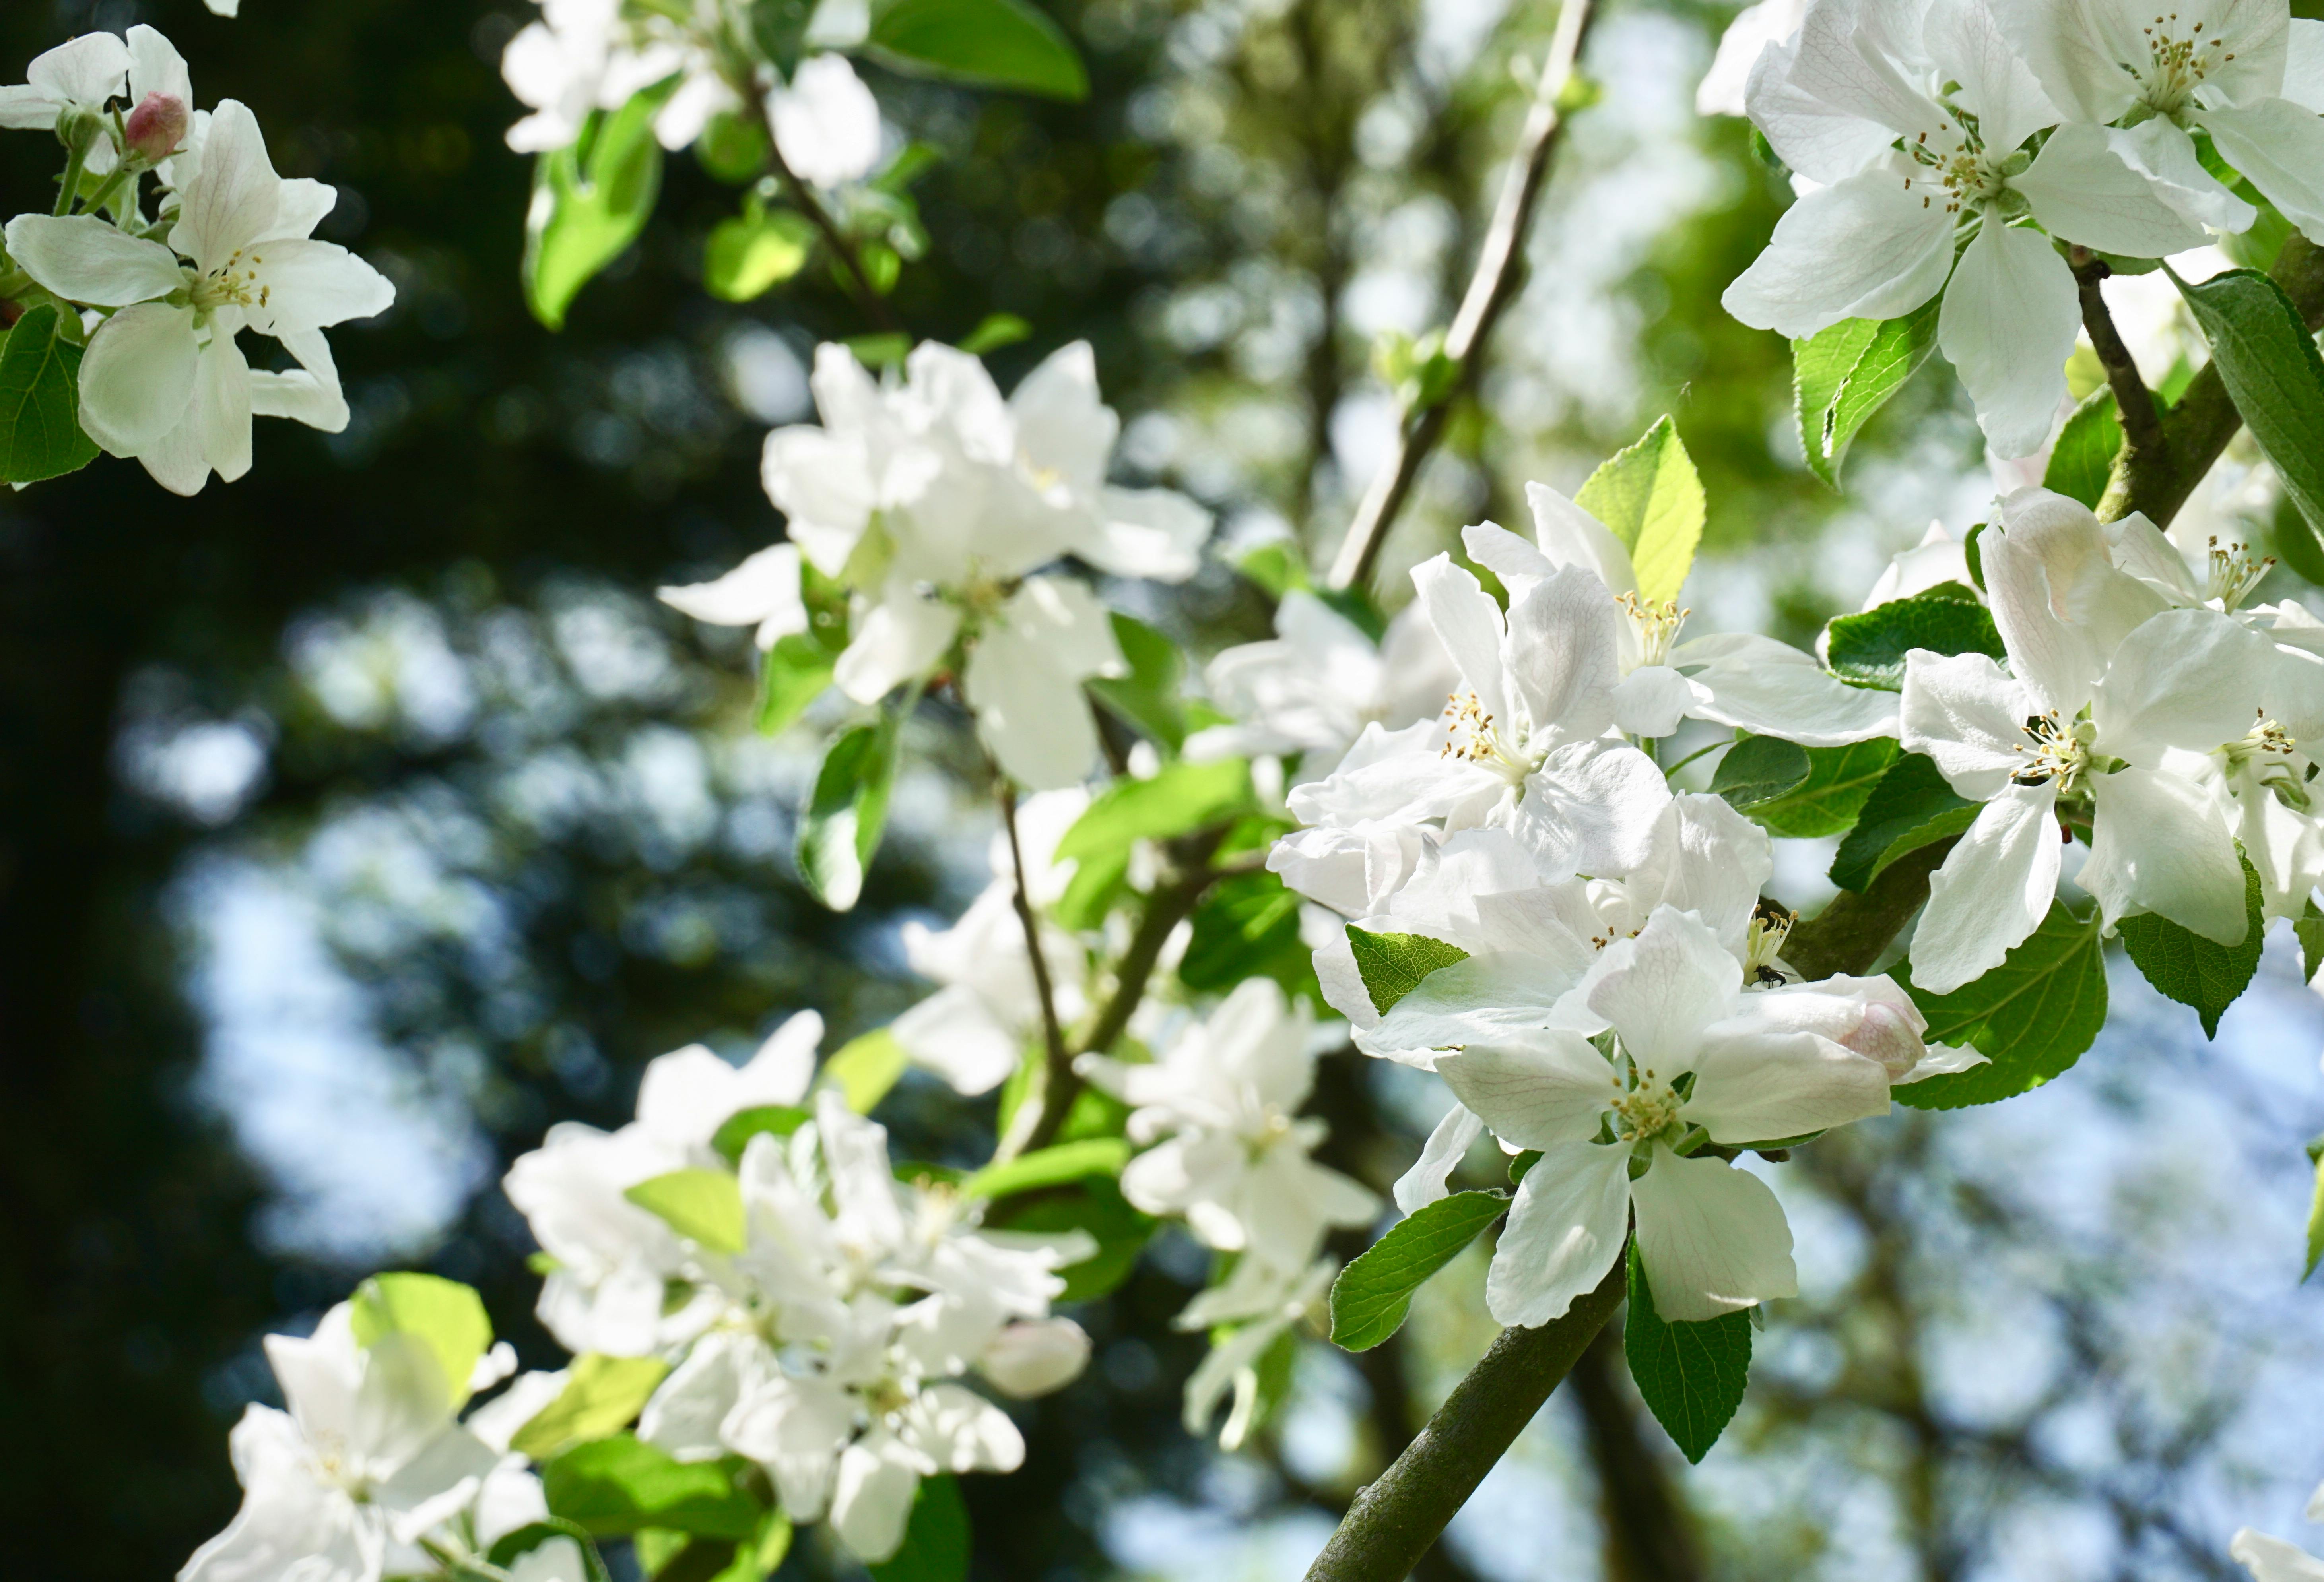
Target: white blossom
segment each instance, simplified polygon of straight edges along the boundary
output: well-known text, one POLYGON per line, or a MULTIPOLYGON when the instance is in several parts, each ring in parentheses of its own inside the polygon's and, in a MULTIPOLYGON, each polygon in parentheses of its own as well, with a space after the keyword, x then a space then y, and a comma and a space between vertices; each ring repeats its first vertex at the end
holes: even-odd
POLYGON ((817 187, 831 188, 865 177, 877 165, 881 151, 881 121, 878 103, 844 56, 822 53, 800 62, 788 84, 772 88, 768 95, 769 116, 777 146, 791 172, 817 187))
POLYGON ((1259 1421, 1259 1361, 1286 1335, 1316 1317, 1339 1266, 1335 1259, 1321 1256, 1304 1268, 1280 1269, 1255 1259, 1240 1262, 1226 1283, 1200 1292, 1173 1322, 1180 1329, 1226 1329, 1189 1377, 1183 1394, 1182 1422, 1190 1435, 1207 1435, 1220 1400, 1232 1391, 1233 1403, 1217 1440, 1230 1453, 1241 1448, 1259 1421))
POLYGON ((1737 14, 1723 32, 1711 67, 1699 84, 1695 102, 1698 115, 1742 116, 1747 113, 1747 90, 1755 66, 1767 49, 1795 37, 1807 13, 1807 0, 1757 0, 1737 14))
POLYGON ((185 186, 168 244, 129 235, 95 216, 19 216, 5 228, 9 253, 34 280, 64 299, 115 311, 92 335, 79 376, 80 421, 89 436, 112 455, 137 457, 158 482, 181 495, 198 492, 213 471, 230 482, 249 470, 254 415, 290 417, 332 433, 344 428, 349 416, 323 329, 380 313, 394 302, 394 290, 372 266, 336 244, 311 240, 309 234, 332 206, 333 189, 322 182, 281 180, 274 172, 255 120, 245 106, 228 99, 211 116, 198 168, 185 186), (301 365, 297 373, 251 371, 236 341, 244 327, 276 337, 301 365))
MULTIPOLYGON (((2028 145, 2061 117, 1986 0, 1935 0, 1924 9, 1877 0, 1821 0, 1809 10, 1798 37, 1763 54, 1751 77, 1750 115, 1791 169, 1820 185, 1785 212, 1763 255, 1726 290, 1721 301, 1741 322, 1799 339, 1849 317, 1895 318, 1943 292, 1937 340, 1970 393, 1990 446, 2003 458, 2032 455, 2045 444, 2065 394, 2063 366, 2080 320, 2076 283, 2050 235, 2113 253, 2159 258, 2203 243, 2203 227, 2187 216, 2179 182, 2209 177, 2141 165, 2105 131, 2080 121, 2056 125, 2034 153, 2028 145)), ((2219 212, 2210 223, 2227 225, 2239 217, 2219 212)))
POLYGON ((1326 1134, 1321 1119, 1297 1116, 1315 1080, 1312 1015, 1304 1004, 1291 1005, 1273 980, 1243 980, 1209 1016, 1189 1026, 1150 1063, 1127 1063, 1093 1054, 1082 1056, 1075 1068, 1096 1086, 1133 1106, 1129 1136, 1149 1147, 1131 1160, 1120 1177, 1123 1193, 1133 1205, 1151 1214, 1182 1216, 1204 1244, 1286 1273, 1305 1270, 1332 1228, 1366 1226, 1377 1211, 1377 1199, 1360 1184, 1310 1157, 1326 1134))
MULTIPOLYGON (((2229 1548, 2230 1557, 2244 1565, 2259 1582, 2324 1582, 2324 1561, 2292 1544, 2246 1526, 2233 1535, 2229 1548)), ((2310 1522, 2324 1522, 2324 1485, 2319 1485, 2302 1513, 2310 1522)))

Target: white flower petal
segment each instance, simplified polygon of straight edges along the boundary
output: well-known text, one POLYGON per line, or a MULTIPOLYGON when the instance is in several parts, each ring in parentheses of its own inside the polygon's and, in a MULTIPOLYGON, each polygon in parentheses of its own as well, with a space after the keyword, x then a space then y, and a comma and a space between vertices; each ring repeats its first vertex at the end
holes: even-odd
POLYGON ((1628 1148, 1586 1142, 1559 1142, 1545 1149, 1519 1185, 1488 1273, 1488 1308, 1496 1321, 1509 1327, 1537 1327, 1563 1315, 1578 1297, 1594 1290, 1620 1256, 1628 1236, 1631 1192, 1628 1148))
POLYGON ((1956 98, 1978 121, 1978 135, 1988 150, 2015 150, 2035 132, 2060 120, 2060 115, 2003 31, 1995 13, 1981 0, 1932 0, 1923 23, 1927 52, 1941 63, 1944 73, 1960 85, 1956 98))
POLYGON ((1657 1144, 1650 1169, 1630 1186, 1637 1214, 1637 1245, 1659 1316, 1666 1321, 1702 1321, 1765 1300, 1798 1294, 1790 1229, 1773 1191, 1758 1178, 1715 1158, 1682 1158, 1657 1144))
POLYGON ((2201 110, 2196 118, 2211 134, 2220 152, 2291 220, 2311 237, 2324 234, 2324 115, 2283 99, 2273 98, 2239 107, 2201 110))
POLYGON ((956 606, 924 596, 908 579, 891 578, 876 603, 858 621, 850 643, 836 663, 835 678, 844 692, 859 703, 874 703, 905 682, 928 674, 944 657, 959 628, 962 618, 956 606))
POLYGON ((900 1546, 922 1475, 885 1429, 876 1429, 845 1450, 840 1458, 831 1514, 832 1524, 849 1550, 869 1564, 890 1559, 900 1546))
POLYGON ((92 32, 73 39, 32 59, 27 68, 28 83, 57 100, 97 106, 122 94, 132 55, 123 39, 109 32, 92 32))
POLYGON ((1909 190, 1899 174, 1884 164, 1811 193, 1793 205, 1779 220, 1766 251, 1722 293, 1721 303, 1740 322, 1796 338, 1805 338, 1844 319, 1896 317, 1922 305, 1942 286, 1952 260, 1953 216, 1909 190))
POLYGON ((2057 126, 2031 167, 2011 182, 2033 205, 2035 216, 2053 235, 2098 250, 2137 257, 2163 257, 2202 244, 2206 238, 2201 226, 2158 192, 2143 173, 2127 163, 2106 128, 2070 122, 2057 126))
POLYGON ((7 223, 5 236, 9 256, 40 284, 75 303, 115 308, 152 300, 185 288, 186 281, 176 254, 158 243, 129 235, 105 220, 88 215, 61 217, 24 214, 7 223))
MULTIPOLYGON (((1577 503, 1545 484, 1536 482, 1526 484, 1526 496, 1540 554, 1552 568, 1578 566, 1595 574, 1613 595, 1636 592, 1637 584, 1630 553, 1604 524, 1577 503)), ((1475 557, 1477 546, 1463 539, 1475 557)))
POLYGON ((376 316, 394 305, 395 288, 369 263, 338 244, 300 238, 287 238, 254 244, 248 264, 267 295, 263 307, 253 309, 251 324, 264 333, 277 333, 277 327, 314 329, 376 316))
POLYGON ((1749 633, 1720 633, 1679 644, 1671 656, 1671 665, 1689 671, 1694 699, 1689 712, 1695 717, 1815 747, 1837 746, 1895 733, 1897 702, 1894 693, 1848 685, 1829 674, 1808 654, 1769 637, 1749 633))
POLYGON ((1097 535, 1075 548, 1081 558, 1111 575, 1176 583, 1192 576, 1200 566, 1201 549, 1213 529, 1213 513, 1185 495, 1170 489, 1127 489, 1108 487, 1100 495, 1102 519, 1097 535))
POLYGON ((2005 459, 2033 455, 2047 442, 2067 392, 2064 366, 2080 327, 2079 297, 2071 272, 2045 235, 2028 227, 2006 225, 1992 214, 1962 255, 1946 291, 1939 319, 1939 344, 1971 396, 1988 443, 2005 459))
POLYGON ((2257 1582, 2324 1582, 2324 1562, 2287 1542, 2245 1526, 2234 1534, 2227 1550, 2230 1557, 2246 1568, 2257 1582))
POLYGON ((800 62, 787 87, 779 87, 769 95, 769 111, 776 143, 790 170, 806 181, 827 189, 864 177, 877 165, 881 149, 881 118, 877 101, 843 55, 818 54, 800 62))
POLYGON ((2091 710, 2103 751, 2152 768, 2159 766, 2163 749, 2181 748, 2202 753, 2243 738, 2261 713, 2269 682, 2280 674, 2277 646, 2234 618, 2206 608, 2165 611, 2139 626, 2124 639, 2093 693, 2091 710))
POLYGON ((89 437, 114 455, 136 455, 185 421, 194 397, 199 354, 190 310, 147 302, 126 308, 99 326, 90 341, 79 374, 80 421, 89 437))
POLYGON ((1613 1072, 1606 1059, 1581 1035, 1572 1033, 1540 1033, 1522 1043, 1472 1046, 1459 1053, 1440 1056, 1436 1068, 1462 1103, 1504 1140, 1523 1148, 1547 1148, 1560 1143, 1585 1141, 1597 1134, 1600 1118, 1615 1094, 1613 1072))
POLYGON ((759 627, 759 647, 770 648, 779 637, 806 631, 809 623, 800 591, 800 555, 797 545, 783 542, 756 552, 722 576, 707 583, 658 588, 657 598, 680 612, 714 625, 759 627))
POLYGON ((1655 825, 1672 798, 1666 777, 1646 755, 1628 744, 1594 740, 1571 743, 1553 750, 1539 770, 1528 777, 1510 828, 1545 869, 1606 877, 1628 872, 1647 860, 1655 825))
POLYGON ((2147 181, 2154 198, 2197 225, 2229 233, 2244 232, 2256 220, 2257 211, 2203 168, 2190 133, 2171 120, 2158 115, 2128 129, 2107 128, 2104 132, 2109 146, 2123 163, 2147 181))
POLYGON ((1637 936, 1608 945, 1586 998, 1590 1008, 1618 1029, 1633 1061, 1659 1072, 1665 1081, 1692 1068, 1705 1027, 1728 1013, 1740 992, 1740 965, 1698 917, 1664 906, 1656 909, 1637 936))
POLYGON ((1450 1178, 1472 1145, 1486 1134, 1485 1121, 1462 1105, 1455 1103, 1433 1129, 1417 1160, 1395 1183, 1392 1195, 1399 1210, 1407 1216, 1448 1195, 1450 1178))
POLYGON ((2206 789, 2172 774, 2133 767, 2093 778, 2091 788, 2097 803, 2090 853, 2077 881, 2098 899, 2108 927, 2125 916, 2153 912, 2221 944, 2238 945, 2248 934, 2245 881, 2233 839, 2206 789))
POLYGON ((1998 965, 2045 917, 2054 896, 2062 848, 2055 818, 2056 784, 2053 779, 2036 786, 2008 785, 1985 806, 1931 879, 1931 897, 1914 934, 1911 952, 1914 982, 1929 992, 1948 993, 1998 965))
POLYGON ((213 110, 198 170, 181 196, 180 216, 171 235, 171 244, 208 273, 226 268, 236 251, 268 233, 278 216, 281 182, 272 165, 258 123, 246 106, 228 98, 213 110))

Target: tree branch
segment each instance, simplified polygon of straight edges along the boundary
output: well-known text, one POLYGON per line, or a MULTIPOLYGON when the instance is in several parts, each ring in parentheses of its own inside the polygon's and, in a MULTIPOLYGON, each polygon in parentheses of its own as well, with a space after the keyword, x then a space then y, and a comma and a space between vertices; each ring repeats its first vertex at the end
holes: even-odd
MULTIPOLYGON (((2162 421, 2162 446, 2151 451, 2127 444, 2118 456, 2097 514, 2108 522, 2141 511, 2158 527, 2166 527, 2243 424, 2214 363, 2198 373, 2162 421)), ((2324 325, 2324 251, 2295 230, 2287 240, 2271 273, 2311 331, 2324 325)))
POLYGON ((1025 863, 1018 825, 1015 790, 1005 774, 996 770, 996 788, 1010 855, 1013 883, 1012 905, 1020 924, 1040 1008, 1046 1053, 1046 1081, 1043 1086, 1043 1108, 1048 1108, 1047 1098, 1063 1078, 1071 1079, 1071 1059, 1056 1009, 1054 988, 1041 942, 1039 925, 1029 899, 1025 863))
POLYGON ((1428 1424, 1379 1478, 1357 1494, 1347 1516, 1306 1573, 1306 1582, 1402 1582, 1559 1384, 1619 1304, 1625 1291, 1625 1261, 1619 1257, 1596 1290, 1577 1299, 1565 1315, 1543 1327, 1505 1329, 1428 1424))
POLYGON ((1445 395, 1401 426, 1394 450, 1369 489, 1330 571, 1329 584, 1337 591, 1367 583, 1385 538, 1425 460, 1441 438, 1454 402, 1479 377, 1485 344, 1522 281, 1522 248, 1566 119, 1563 105, 1593 14, 1596 0, 1565 0, 1540 79, 1474 272, 1443 348, 1458 371, 1445 395))
POLYGON ((2154 401, 2113 320, 2101 291, 2101 282, 2112 272, 2107 264, 2086 248, 2076 244, 2070 251, 2071 268, 2078 285, 2083 324, 2110 384, 2127 446, 2163 455, 2167 448, 2154 401))

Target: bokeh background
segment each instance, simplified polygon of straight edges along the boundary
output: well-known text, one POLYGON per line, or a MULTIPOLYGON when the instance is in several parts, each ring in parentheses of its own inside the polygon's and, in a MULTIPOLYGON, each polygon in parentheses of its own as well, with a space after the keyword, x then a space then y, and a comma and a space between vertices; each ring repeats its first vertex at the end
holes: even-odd
MULTIPOLYGON (((0 501, 0 1437, 9 1575, 163 1577, 233 1510, 226 1427, 272 1388, 256 1338, 306 1324, 374 1267, 424 1267, 476 1283, 530 1362, 551 1360, 500 1172, 556 1118, 623 1119, 646 1059, 696 1039, 734 1053, 803 1007, 852 1036, 916 998, 899 927, 952 917, 984 881, 991 814, 958 789, 959 722, 926 716, 865 905, 844 918, 814 905, 789 868, 791 823, 825 719, 770 742, 751 734, 744 649, 653 604, 652 585, 715 572, 779 533, 754 465, 765 428, 810 415, 803 371, 817 339, 865 327, 817 281, 740 308, 700 292, 699 247, 733 196, 678 157, 652 228, 551 336, 526 316, 516 284, 527 164, 505 151, 498 50, 530 11, 518 0, 248 0, 233 23, 187 0, 15 0, 0 10, 0 79, 70 32, 152 22, 185 50, 201 98, 250 101, 283 171, 338 188, 324 235, 362 251, 400 288, 391 314, 334 336, 355 415, 339 437, 266 423, 251 477, 180 501, 117 461, 0 501)), ((1743 1416, 1701 1468, 1681 1463, 1601 1352, 1563 1390, 1424 1568, 1431 1579, 2228 1577, 2224 1537, 2244 1521, 2312 1540, 2298 1507, 2324 1468, 2324 1290, 2298 1286, 2310 1136, 2324 1129, 2324 1011, 2281 938, 2215 1043, 2116 962, 2114 1026, 2068 1077, 1998 1109, 1861 1125, 1773 1173, 1800 1235, 1803 1296, 1774 1307, 1743 1416)), ((943 153, 916 189, 934 244, 896 294, 916 332, 952 338, 999 310, 1038 327, 992 361, 1005 383, 1066 339, 1088 337, 1127 427, 1124 470, 1189 489, 1221 512, 1221 560, 1183 591, 1109 590, 1204 651, 1265 633, 1266 602, 1228 563, 1273 538, 1328 554, 1394 422, 1370 348, 1449 317, 1554 9, 1530 0, 1056 0, 1096 85, 1087 105, 1058 106, 874 77, 891 128, 943 153)), ((1697 119, 1692 91, 1729 11, 1682 0, 1609 0, 1586 60, 1605 94, 1575 124, 1488 375, 1388 548, 1381 592, 1475 519, 1517 520, 1526 478, 1564 486, 1669 410, 1709 485, 1710 530, 1688 595, 1702 621, 1812 640, 1931 520, 1977 521, 1996 487, 1950 374, 1932 363, 1858 442, 1843 498, 1808 476, 1791 435, 1786 350, 1716 308, 1785 197, 1738 122, 1697 119)), ((1165 1324, 1207 1271, 1198 1247, 1164 1237, 1120 1293, 1079 1314, 1099 1339, 1090 1375, 1026 1417, 1033 1456, 1016 1476, 970 1480, 981 1578, 1287 1578, 1491 1336, 1475 1265, 1440 1277, 1396 1344, 1356 1360, 1309 1345, 1290 1403, 1259 1446, 1227 1457, 1178 1430, 1177 1393, 1199 1350, 1165 1324)), ((1342 1055, 1325 1063, 1335 1162, 1385 1189, 1445 1102, 1425 1078, 1342 1055)), ((881 1111, 914 1156, 973 1156, 991 1116, 914 1078, 881 1111)), ((0 142, 0 204, 42 207, 58 160, 41 134, 0 142)), ((2266 543, 2280 530, 2264 485, 2233 465, 2201 509, 2266 543)), ((1784 898, 1814 903, 1828 851, 1780 842, 1784 898)), ((844 1574, 826 1550, 801 1543, 785 1577, 844 1574)), ((2316 597, 2288 567, 2265 593, 2316 597)))

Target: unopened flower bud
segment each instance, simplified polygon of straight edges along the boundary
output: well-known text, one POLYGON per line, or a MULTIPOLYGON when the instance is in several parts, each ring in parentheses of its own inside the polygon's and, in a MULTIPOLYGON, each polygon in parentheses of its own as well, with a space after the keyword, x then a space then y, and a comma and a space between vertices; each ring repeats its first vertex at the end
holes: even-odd
POLYGON ((1075 1377, 1085 1366, 1092 1347, 1087 1334, 1071 1320, 1053 1320, 1013 1322, 1003 1329, 989 1342, 978 1362, 980 1369, 1001 1393, 1019 1398, 1029 1398, 1049 1393, 1075 1377))
POLYGON ((102 112, 85 105, 70 104, 60 114, 56 127, 57 136, 67 149, 86 157, 106 131, 106 119, 102 112))
POLYGON ((1865 1005, 1863 1017, 1854 1031, 1839 1041, 1845 1046, 1882 1064, 1888 1072, 1892 1081, 1902 1078, 1919 1063, 1928 1051, 1923 1041, 1926 1021, 1909 1001, 1900 1005, 1876 1000, 1865 1005))
POLYGON ((150 163, 156 163, 176 152, 183 142, 191 121, 186 102, 173 96, 151 92, 133 109, 126 121, 127 150, 150 163))

